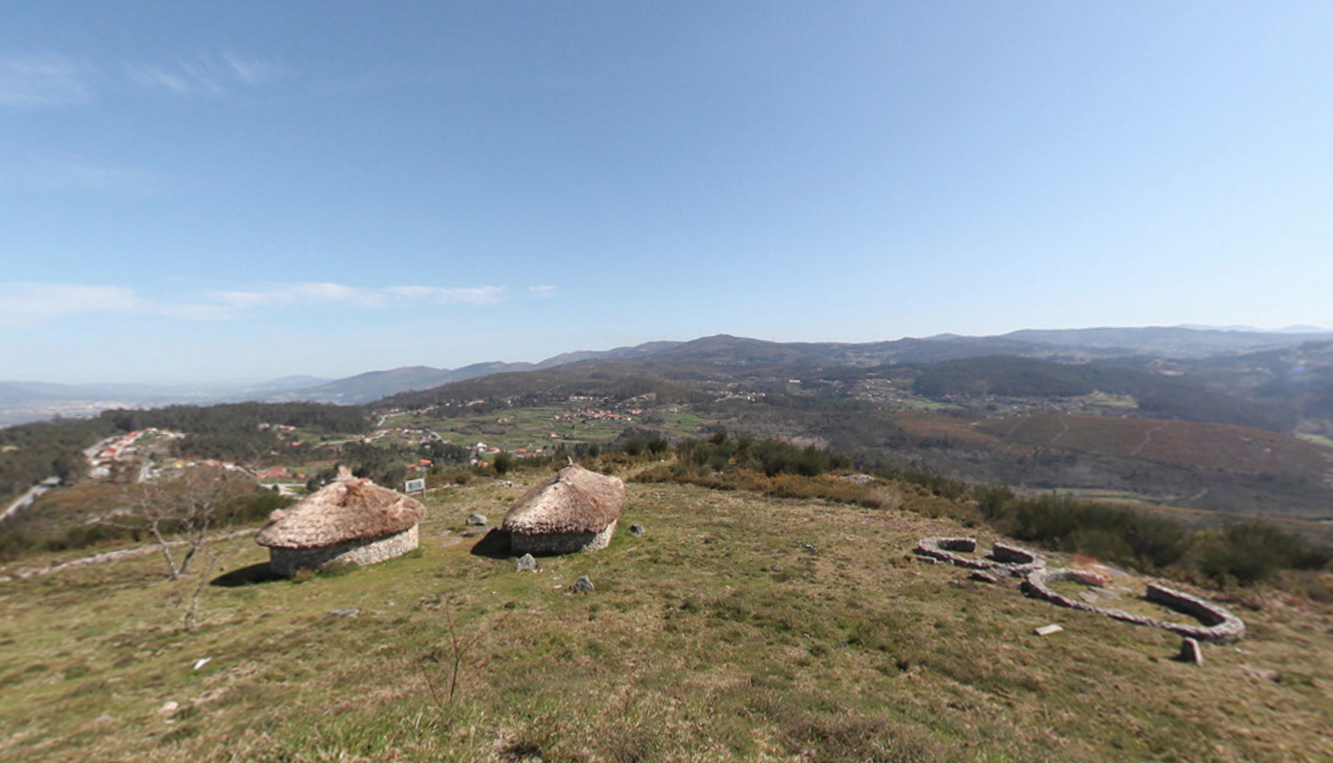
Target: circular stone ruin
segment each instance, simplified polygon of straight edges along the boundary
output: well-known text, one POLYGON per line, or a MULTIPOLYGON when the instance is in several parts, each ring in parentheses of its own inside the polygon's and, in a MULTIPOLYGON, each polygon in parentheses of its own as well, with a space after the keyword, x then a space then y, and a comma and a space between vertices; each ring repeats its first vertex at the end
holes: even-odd
POLYGON ((1039 569, 1044 569, 1046 563, 1043 556, 1035 552, 1010 544, 999 542, 993 544, 991 553, 988 557, 962 556, 961 553, 976 553, 977 542, 975 538, 961 537, 928 537, 920 540, 915 550, 916 554, 966 568, 1002 572, 1019 578, 1039 569))
POLYGON ((1049 584, 1067 580, 1095 587, 1103 587, 1107 581, 1096 573, 1070 568, 1044 568, 1030 572, 1021 587, 1026 595, 1064 607, 1101 614, 1114 619, 1135 624, 1160 628, 1189 638, 1216 643, 1228 643, 1243 638, 1246 630, 1245 623, 1225 609, 1197 597, 1156 584, 1148 584, 1145 599, 1198 619, 1202 625, 1186 624, 1160 620, 1111 608, 1106 608, 1071 599, 1051 589, 1049 584))

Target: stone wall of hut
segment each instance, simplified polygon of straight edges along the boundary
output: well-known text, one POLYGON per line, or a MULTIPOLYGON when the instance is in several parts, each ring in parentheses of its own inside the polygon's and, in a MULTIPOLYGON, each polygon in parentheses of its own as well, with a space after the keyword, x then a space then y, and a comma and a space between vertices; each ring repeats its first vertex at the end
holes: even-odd
POLYGON ((616 528, 617 521, 613 521, 600 532, 527 534, 515 532, 511 533, 511 549, 517 556, 528 552, 537 555, 565 554, 583 551, 588 552, 607 548, 616 528))
POLYGON ((300 569, 318 570, 331 563, 350 563, 363 566, 399 556, 417 548, 419 544, 418 526, 414 525, 406 531, 376 539, 358 541, 322 547, 294 549, 271 547, 270 567, 275 574, 291 577, 300 569))

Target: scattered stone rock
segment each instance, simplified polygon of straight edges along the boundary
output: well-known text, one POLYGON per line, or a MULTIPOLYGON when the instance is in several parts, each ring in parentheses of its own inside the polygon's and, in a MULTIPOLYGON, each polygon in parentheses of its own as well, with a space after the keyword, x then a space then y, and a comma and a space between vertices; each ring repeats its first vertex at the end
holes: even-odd
POLYGON ((782 573, 784 569, 781 565, 772 565, 769 569, 770 572, 777 573, 782 573))
POLYGON ((1049 624, 1051 625, 1042 626, 1034 629, 1035 634, 1041 636, 1048 636, 1063 631, 1063 627, 1057 624, 1049 624))
POLYGON ((94 719, 94 723, 102 724, 106 723, 115 722, 115 717, 108 714, 104 714, 94 719))
POLYGON ((1242 673, 1249 677, 1276 682, 1280 681, 1280 674, 1276 671, 1255 668, 1243 665, 1238 668, 1242 673))
POLYGON ((465 524, 471 526, 483 526, 488 524, 488 519, 485 515, 478 513, 472 513, 467 516, 465 520, 465 524))
POLYGON ((643 537, 646 533, 646 528, 640 524, 632 524, 629 528, 629 533, 637 537, 643 537))
POLYGON ((838 478, 844 481, 854 484, 863 485, 871 483, 875 481, 875 478, 871 475, 863 473, 859 474, 848 475, 838 478))
POLYGON ((210 662, 214 658, 210 657, 206 657, 200 659, 195 662, 192 669, 197 671, 202 668, 210 662))
POLYGON ((980 570, 974 570, 969 574, 969 579, 990 584, 996 584, 1000 581, 997 577, 990 573, 980 570))
POLYGON ((481 536, 489 532, 490 527, 475 527, 464 530, 459 533, 460 537, 466 537, 468 538, 481 536))
POLYGON ((516 563, 516 570, 520 572, 525 571, 537 571, 537 563, 535 558, 529 552, 518 559, 516 563))
POLYGON ((575 591, 591 592, 595 590, 595 586, 587 575, 584 575, 577 580, 573 585, 575 591))
POLYGON ((359 608, 353 607, 338 609, 332 610, 327 613, 331 616, 340 617, 355 617, 359 616, 359 608))
POLYGON ((1180 661, 1198 665, 1202 665, 1204 660, 1201 646, 1198 640, 1190 637, 1185 637, 1182 642, 1179 658, 1180 661))
POLYGON ((179 703, 172 701, 168 701, 155 712, 160 715, 169 715, 175 713, 179 707, 179 703))

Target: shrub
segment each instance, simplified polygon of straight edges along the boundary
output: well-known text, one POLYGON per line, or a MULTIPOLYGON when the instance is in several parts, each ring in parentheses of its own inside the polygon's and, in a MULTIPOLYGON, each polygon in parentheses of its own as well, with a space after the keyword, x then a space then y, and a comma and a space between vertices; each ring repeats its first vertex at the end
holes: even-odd
POLYGON ((1269 579, 1277 570, 1285 568, 1316 569, 1327 565, 1333 550, 1322 547, 1308 547, 1305 542, 1269 521, 1257 520, 1226 525, 1221 531, 1207 534, 1201 541, 1196 565, 1201 572, 1218 583, 1236 582, 1246 586, 1269 579))
POLYGON ((1183 525, 1172 519, 1150 515, 1135 509, 1079 501, 1066 497, 1042 497, 1011 501, 1001 512, 1005 522, 1011 525, 1010 531, 1016 539, 1036 542, 1056 550, 1085 553, 1105 560, 1129 563, 1146 568, 1162 568, 1178 562, 1189 548, 1190 538, 1183 525))
POLYGON ((1016 496, 1009 487, 1001 485, 986 485, 972 488, 970 492, 978 504, 978 508, 984 518, 989 522, 997 525, 1005 522, 1011 518, 1011 503, 1016 500, 1016 496))

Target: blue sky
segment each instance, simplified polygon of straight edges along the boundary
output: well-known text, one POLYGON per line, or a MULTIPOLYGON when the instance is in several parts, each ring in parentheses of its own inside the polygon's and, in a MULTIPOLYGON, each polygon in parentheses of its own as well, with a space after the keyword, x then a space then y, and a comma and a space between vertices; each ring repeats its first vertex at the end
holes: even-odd
POLYGON ((405 365, 455 367, 483 360, 537 360, 562 352, 725 333, 782 341, 869 341, 910 336, 1110 325, 1333 325, 1333 4, 1311 3, 496 2, 63 2, 7 7, 0 50, 0 380, 161 382, 260 379, 300 373, 331 377, 405 365))

